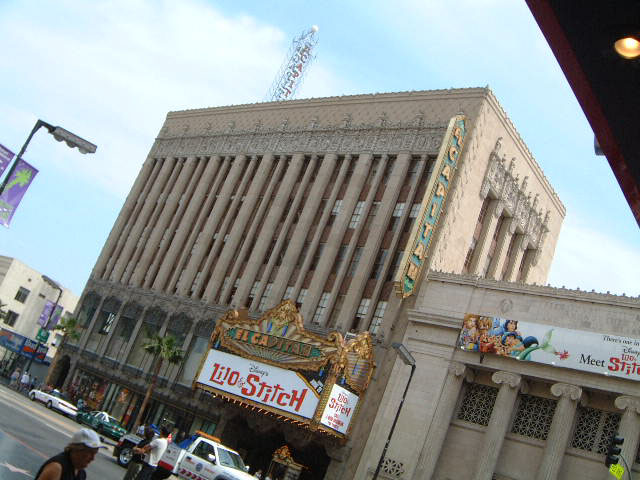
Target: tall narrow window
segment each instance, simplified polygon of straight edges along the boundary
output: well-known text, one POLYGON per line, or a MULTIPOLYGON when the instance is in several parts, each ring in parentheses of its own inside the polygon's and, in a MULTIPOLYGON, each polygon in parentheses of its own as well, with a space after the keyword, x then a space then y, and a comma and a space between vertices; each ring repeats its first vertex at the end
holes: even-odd
POLYGON ((382 324, 383 319, 387 306, 387 301, 379 301, 376 306, 371 322, 369 329, 370 333, 375 336, 379 331, 380 327, 382 324))
POLYGON ((338 271, 343 261, 347 251, 348 245, 341 245, 337 253, 332 269, 332 273, 336 274, 338 271))
POLYGON ((324 318, 327 308, 330 296, 330 292, 323 292, 317 307, 314 313, 312 320, 313 323, 320 324, 324 318))
POLYGON ((298 257, 297 264, 296 262, 296 267, 300 268, 303 264, 305 260, 310 244, 309 242, 305 242, 301 251, 298 257))
POLYGON ((394 257, 386 278, 386 281, 392 281, 394 278, 398 270, 404 254, 404 251, 397 251, 394 257))
POLYGON ((294 286, 290 286, 292 285, 288 286, 287 287, 284 294, 282 298, 282 300, 285 300, 292 299, 293 289, 294 291, 294 286))
POLYGON ((463 267, 463 273, 469 273, 470 271, 473 260, 475 254, 475 250, 482 231, 484 227, 484 224, 486 216, 490 201, 490 199, 487 195, 484 200, 481 207, 476 225, 470 245, 469 249, 467 253, 463 267))
POLYGON ((249 293, 248 300, 248 305, 250 305, 255 297, 260 283, 259 281, 255 281, 253 284, 249 293))
POLYGON ((258 310, 260 311, 264 311, 268 298, 271 293, 272 287, 273 287, 273 283, 267 283, 264 290, 259 303, 258 310))
POLYGON ((395 157, 389 157, 387 163, 383 177, 383 184, 386 185, 393 171, 395 161, 395 157))
POLYGON ((364 207, 365 202, 363 201, 358 201, 355 206, 349 225, 349 229, 353 229, 357 227, 361 217, 364 207))
POLYGON ((347 275, 348 276, 352 277, 354 276, 360 259, 362 254, 362 247, 356 247, 350 263, 349 268, 347 275))
POLYGON ((482 276, 486 276, 494 258, 497 245, 500 234, 504 221, 505 216, 501 216, 496 224, 489 249, 487 255, 486 261, 483 269, 482 276))
POLYGON ((380 202, 373 202, 368 214, 367 222, 366 226, 370 227, 375 217, 376 216, 380 206, 380 202))
POLYGON ((317 247, 309 269, 310 270, 315 270, 323 253, 325 245, 325 243, 319 243, 317 247))
POLYGON ((372 269, 370 279, 377 279, 380 277, 388 251, 385 249, 381 249, 378 254, 372 269))
POLYGON ((354 326, 355 324, 357 329, 361 324, 362 326, 362 322, 366 317, 367 313, 368 313, 371 300, 368 298, 363 298, 360 303, 356 312, 354 326))
POLYGON ((515 246, 517 235, 514 233, 511 237, 507 250, 504 261, 501 274, 499 279, 504 280, 508 270, 511 259, 515 246))
POLYGON ((296 304, 299 309, 304 303, 307 293, 308 290, 303 288, 304 289, 301 289, 296 300, 296 304))
POLYGON ((407 172, 406 183, 411 183, 416 176, 417 176, 420 166, 420 161, 421 163, 420 157, 413 157, 412 159, 411 157, 409 168, 407 172))
POLYGON ((405 203, 400 202, 397 203, 392 214, 391 221, 390 219, 388 230, 391 231, 396 231, 398 225, 400 221, 404 211, 405 203))

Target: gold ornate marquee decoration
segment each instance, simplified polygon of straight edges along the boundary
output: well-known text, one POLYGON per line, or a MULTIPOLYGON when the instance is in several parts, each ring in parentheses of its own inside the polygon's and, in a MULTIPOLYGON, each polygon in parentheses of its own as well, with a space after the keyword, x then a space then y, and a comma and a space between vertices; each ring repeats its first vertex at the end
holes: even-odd
POLYGON ((242 357, 256 360, 279 367, 294 370, 319 370, 325 368, 330 364, 333 372, 338 379, 342 378, 360 394, 368 387, 375 365, 373 361, 373 348, 369 332, 361 333, 347 342, 339 331, 330 332, 326 338, 305 330, 302 317, 291 300, 286 300, 256 320, 248 317, 246 310, 229 310, 219 318, 211 337, 211 347, 216 349, 222 347, 242 357))

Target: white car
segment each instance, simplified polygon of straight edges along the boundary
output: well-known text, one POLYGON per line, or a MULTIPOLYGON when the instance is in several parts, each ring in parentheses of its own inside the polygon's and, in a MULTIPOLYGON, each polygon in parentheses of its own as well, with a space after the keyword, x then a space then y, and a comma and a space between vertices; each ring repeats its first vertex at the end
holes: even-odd
POLYGON ((77 409, 66 397, 63 393, 55 389, 48 393, 40 390, 35 389, 30 391, 29 398, 33 401, 39 401, 45 404, 48 408, 57 410, 67 416, 75 418, 77 413, 77 409))

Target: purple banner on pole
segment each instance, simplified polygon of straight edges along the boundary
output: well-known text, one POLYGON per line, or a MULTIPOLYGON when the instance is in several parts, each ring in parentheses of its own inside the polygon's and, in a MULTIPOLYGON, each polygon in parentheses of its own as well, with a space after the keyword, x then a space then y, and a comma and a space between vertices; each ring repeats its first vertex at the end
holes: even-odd
POLYGON ((49 330, 53 330, 58 323, 61 317, 63 309, 63 305, 57 305, 49 323, 47 324, 46 329, 49 330))
POLYGON ((15 154, 1 144, 0 145, 0 178, 2 174, 9 165, 15 154))
POLYGON ((47 330, 53 330, 60 320, 63 309, 63 305, 56 305, 52 301, 47 300, 44 305, 43 310, 38 320, 38 324, 42 327, 47 330), (55 311, 53 310, 55 306, 55 311))
POLYGON ((38 320, 38 324, 43 328, 47 327, 50 317, 52 317, 52 312, 54 305, 54 303, 48 300, 44 304, 43 310, 38 320))
POLYGON ((9 226, 14 213, 25 193, 38 171, 24 160, 20 159, 7 182, 6 186, 0 196, 0 225, 9 226))

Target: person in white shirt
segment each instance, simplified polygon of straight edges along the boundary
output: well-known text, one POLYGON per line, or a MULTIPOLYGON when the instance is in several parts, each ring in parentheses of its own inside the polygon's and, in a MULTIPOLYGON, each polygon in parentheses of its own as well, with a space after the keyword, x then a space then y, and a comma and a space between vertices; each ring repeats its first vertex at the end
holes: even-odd
POLYGON ((160 436, 155 438, 147 445, 141 448, 134 447, 134 453, 140 453, 145 454, 143 467, 137 477, 137 480, 150 480, 158 464, 158 462, 166 450, 168 443, 167 437, 170 431, 165 427, 162 426, 160 436))
POLYGON ((21 385, 22 391, 28 391, 29 387, 30 379, 29 373, 26 371, 25 371, 21 379, 21 385))

